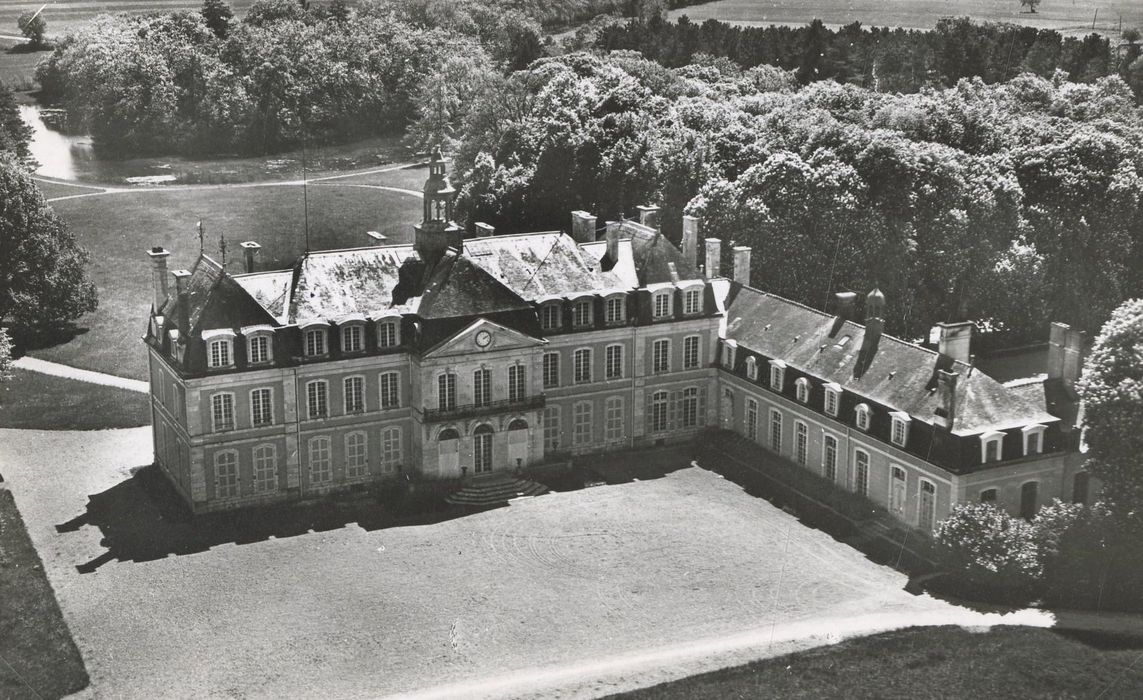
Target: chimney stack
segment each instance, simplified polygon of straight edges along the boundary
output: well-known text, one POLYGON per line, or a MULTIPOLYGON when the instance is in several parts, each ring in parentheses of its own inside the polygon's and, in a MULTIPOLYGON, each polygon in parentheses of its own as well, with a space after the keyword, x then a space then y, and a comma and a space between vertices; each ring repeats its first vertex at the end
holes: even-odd
POLYGON ((180 341, 185 343, 189 332, 189 292, 188 285, 191 272, 184 269, 172 271, 175 281, 177 300, 177 312, 178 326, 180 341))
POLYGON ((572 237, 578 243, 589 243, 596 241, 596 217, 588 212, 582 211, 572 211, 572 237))
POLYGON ((618 262, 619 229, 619 225, 608 225, 605 232, 606 248, 606 256, 608 260, 609 270, 618 262))
POLYGON ((971 355, 970 351, 972 334, 975 325, 971 322, 967 321, 955 323, 937 323, 937 330, 939 335, 938 352, 962 363, 971 364, 971 355))
POLYGON ((840 292, 835 294, 836 308, 836 314, 834 322, 829 335, 831 338, 837 335, 845 321, 853 320, 854 307, 856 294, 852 292, 840 292))
POLYGON ((484 222, 475 222, 476 236, 479 237, 490 237, 494 235, 494 226, 484 222))
POLYGON ((1082 371, 1085 335, 1083 331, 1072 329, 1069 325, 1057 322, 1052 322, 1050 330, 1047 373, 1049 379, 1062 379, 1067 386, 1072 387, 1079 378, 1082 371))
POLYGON ((682 228, 681 251, 684 258, 692 268, 697 266, 697 253, 698 237, 700 225, 700 218, 689 215, 682 216, 682 228))
POLYGON ((860 378, 869 367, 877 352, 884 325, 883 321, 885 298, 883 293, 879 289, 875 289, 867 295, 865 307, 866 313, 865 328, 861 347, 855 367, 855 376, 860 378))
POLYGON ((639 223, 650 228, 659 229, 659 220, 660 208, 656 206, 644 205, 636 207, 639 213, 639 223))
POLYGON ((147 251, 152 263, 153 313, 159 314, 168 297, 169 291, 167 276, 167 263, 170 253, 160 246, 156 246, 147 251))
POLYGON ((747 246, 735 246, 733 249, 733 279, 743 285, 749 285, 750 281, 751 253, 751 248, 747 246))
POLYGON ((934 425, 952 431, 956 416, 957 389, 959 374, 943 370, 938 370, 937 374, 939 407, 936 408, 934 425))
POLYGON ((705 265, 706 277, 709 279, 719 276, 720 270, 721 248, 721 240, 717 238, 705 238, 705 265))
POLYGON ((254 262, 255 256, 261 247, 257 242, 250 241, 240 243, 240 247, 243 249, 245 261, 245 269, 246 273, 253 273, 255 270, 255 264, 254 262))

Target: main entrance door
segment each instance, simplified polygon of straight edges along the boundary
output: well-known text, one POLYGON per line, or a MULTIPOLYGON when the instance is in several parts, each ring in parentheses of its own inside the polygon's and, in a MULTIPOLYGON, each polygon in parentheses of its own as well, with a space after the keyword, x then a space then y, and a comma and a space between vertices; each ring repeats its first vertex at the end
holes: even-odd
POLYGON ((480 474, 487 473, 492 471, 492 451, 493 429, 485 423, 475 429, 474 434, 474 474, 480 474))
POLYGON ((528 424, 523 418, 517 418, 508 425, 508 440, 509 462, 511 467, 518 468, 527 465, 528 461, 528 424))

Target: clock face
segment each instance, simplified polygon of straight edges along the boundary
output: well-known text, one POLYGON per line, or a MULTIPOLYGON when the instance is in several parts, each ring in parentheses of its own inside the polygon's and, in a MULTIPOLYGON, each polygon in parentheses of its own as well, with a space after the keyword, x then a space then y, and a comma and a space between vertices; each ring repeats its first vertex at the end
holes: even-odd
POLYGON ((490 332, 486 330, 482 330, 476 334, 475 341, 478 346, 482 348, 489 346, 492 340, 492 336, 490 332))

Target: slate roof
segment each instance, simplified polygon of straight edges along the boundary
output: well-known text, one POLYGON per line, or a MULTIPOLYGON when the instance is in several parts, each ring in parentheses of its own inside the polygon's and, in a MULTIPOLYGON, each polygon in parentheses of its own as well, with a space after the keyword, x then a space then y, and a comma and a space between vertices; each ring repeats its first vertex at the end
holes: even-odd
POLYGON ((835 317, 817 310, 731 281, 727 288, 725 335, 745 348, 770 358, 783 360, 790 366, 809 375, 840 384, 845 389, 876 403, 910 414, 914 419, 931 423, 940 400, 936 388, 936 370, 942 369, 959 373, 958 398, 953 434, 969 435, 1038 423, 1045 424, 1058 420, 1025 393, 1011 390, 980 371, 932 351, 888 335, 882 335, 876 352, 862 376, 855 376, 855 365, 864 340, 865 326, 845 321, 835 330, 835 317))
MULTIPOLYGON (((235 328, 245 325, 276 323, 276 319, 240 285, 231 277, 225 273, 221 265, 208 256, 200 255, 187 282, 189 329, 179 328, 181 333, 192 334, 202 329, 225 328, 235 328)), ((171 293, 161 312, 168 320, 168 328, 178 327, 179 319, 177 294, 171 293)))
POLYGON ((672 281, 668 264, 673 263, 680 278, 684 280, 700 278, 697 269, 686 260, 681 251, 657 230, 632 221, 618 222, 620 239, 629 239, 632 247, 632 256, 639 286, 672 281))
POLYGON ((524 299, 531 301, 547 296, 564 296, 577 292, 599 290, 603 281, 596 271, 599 263, 587 260, 574 240, 566 234, 559 232, 542 232, 528 234, 471 238, 464 240, 465 257, 524 299))
POLYGON ((450 318, 483 316, 510 311, 521 311, 532 312, 531 305, 481 267, 474 263, 470 257, 456 254, 450 251, 440 261, 422 295, 417 313, 424 318, 450 318))
POLYGON ((293 278, 293 270, 284 270, 238 275, 234 275, 234 280, 280 323, 284 324, 288 322, 289 302, 293 278))
MULTIPOLYGON (((394 288, 397 284, 400 265, 414 252, 411 244, 309 253, 302 257, 295 267, 293 274, 293 288, 289 306, 288 322, 302 324, 312 321, 334 321, 345 316, 358 315, 375 318, 391 308, 394 288)), ((408 304, 401 310, 412 310, 412 305, 408 304)))

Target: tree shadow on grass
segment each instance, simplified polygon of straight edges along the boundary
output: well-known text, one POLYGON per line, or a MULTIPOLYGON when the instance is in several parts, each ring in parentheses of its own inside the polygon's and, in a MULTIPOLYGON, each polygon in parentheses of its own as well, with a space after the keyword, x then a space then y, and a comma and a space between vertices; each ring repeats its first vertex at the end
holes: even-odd
POLYGON ((41 350, 65 344, 84 334, 88 333, 89 329, 70 322, 61 322, 34 328, 16 325, 8 329, 14 345, 13 356, 18 358, 31 351, 41 350))
POLYGON ((90 495, 85 513, 55 527, 60 534, 74 532, 87 525, 97 527, 103 535, 101 543, 106 549, 103 554, 76 567, 80 573, 91 573, 110 561, 133 562, 151 561, 169 556, 200 553, 222 544, 246 544, 339 529, 354 523, 366 531, 402 526, 434 524, 473 513, 473 509, 447 505, 441 489, 427 488, 414 489, 393 487, 387 490, 353 492, 312 502, 256 507, 227 512, 193 515, 156 466, 137 469, 130 478, 101 493, 90 495))

